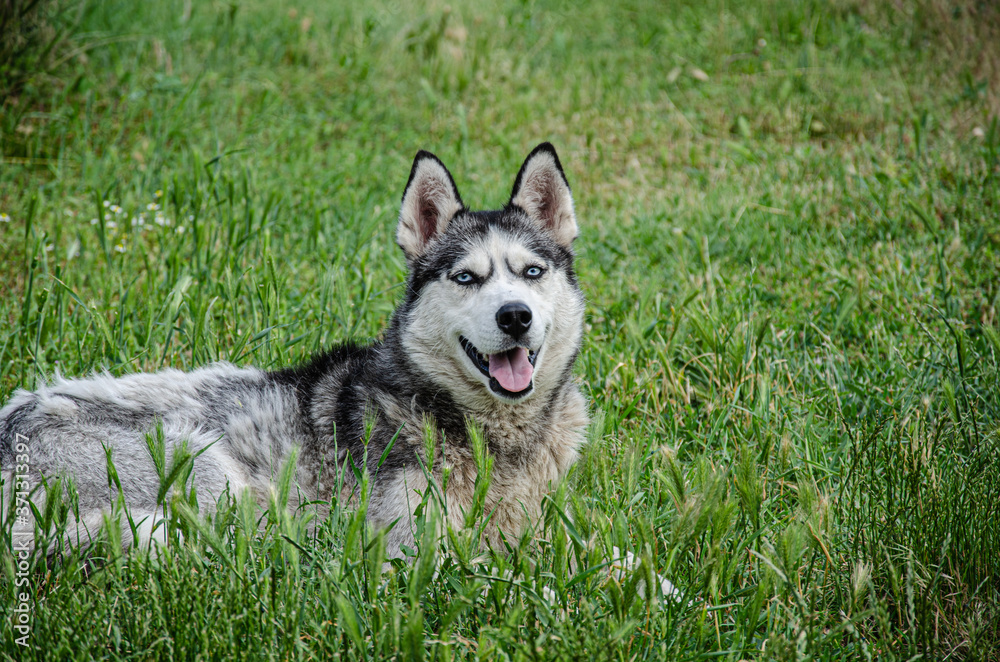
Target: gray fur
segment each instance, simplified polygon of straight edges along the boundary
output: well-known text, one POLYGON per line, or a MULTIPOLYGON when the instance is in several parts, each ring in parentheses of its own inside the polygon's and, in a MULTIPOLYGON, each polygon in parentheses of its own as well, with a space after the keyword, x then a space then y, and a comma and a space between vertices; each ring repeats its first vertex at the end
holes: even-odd
POLYGON ((367 517, 375 528, 398 522, 387 535, 388 554, 399 556, 403 545, 413 546, 412 515, 427 485, 422 467, 425 425, 433 428, 438 450, 431 475, 438 482, 445 468, 451 469, 445 497, 449 522, 459 526, 472 502, 476 472, 466 426, 471 419, 484 431, 495 466, 485 509, 494 513, 487 542, 518 536, 529 518, 538 516, 542 498, 575 462, 587 422, 586 403, 570 377, 582 334, 583 299, 572 268, 571 243, 577 232, 571 194, 553 147, 543 143, 528 156, 517 177, 509 205, 498 211, 467 211, 445 166, 429 152, 418 153, 403 197, 397 234, 410 268, 406 292, 381 341, 367 345, 345 344, 301 366, 270 373, 220 362, 186 373, 173 370, 114 378, 106 374, 71 380, 60 378, 34 392, 18 391, 0 413, 0 457, 6 517, 25 458, 29 488, 50 477, 72 475, 79 493, 81 517, 73 544, 87 544, 118 493, 108 488, 104 447, 110 448, 132 518, 153 521, 159 484, 145 439, 159 424, 169 450, 184 442, 198 455, 192 479, 203 511, 209 511, 226 488, 233 494, 249 489, 261 499, 294 447, 300 449, 296 476, 299 495, 306 500, 330 501, 335 480, 349 453, 356 463, 365 455, 366 420, 370 423, 367 455, 373 484, 367 517), (513 301, 530 310, 530 327, 513 332, 500 326, 499 308, 513 301), (468 353, 477 351, 497 364, 485 374, 468 353), (397 430, 399 437, 380 468, 375 465, 397 430))

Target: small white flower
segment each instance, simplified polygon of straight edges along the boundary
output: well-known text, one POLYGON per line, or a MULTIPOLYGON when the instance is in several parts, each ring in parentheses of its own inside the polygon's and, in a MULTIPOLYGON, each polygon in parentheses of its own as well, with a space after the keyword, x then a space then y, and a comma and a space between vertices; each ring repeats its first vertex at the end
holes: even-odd
POLYGON ((2 222, 6 223, 10 222, 10 217, 8 214, 4 213, 0 213, 0 222, 2 222))
POLYGON ((53 251, 54 247, 54 245, 53 244, 49 244, 45 246, 45 251, 47 252, 49 252, 53 251))
POLYGON ((154 194, 155 198, 159 198, 163 196, 163 191, 161 190, 157 190, 154 194))
POLYGON ((90 224, 92 225, 96 225, 98 224, 98 220, 97 218, 93 218, 90 220, 90 224))
POLYGON ((108 220, 106 224, 106 227, 111 228, 113 229, 117 227, 117 226, 116 222, 108 220))
POLYGON ((185 226, 178 226, 177 231, 178 234, 183 234, 185 231, 185 226))
POLYGON ((109 208, 111 204, 111 202, 107 200, 105 200, 103 201, 103 205, 105 208, 109 208))
POLYGON ((187 218, 188 222, 193 222, 195 217, 193 216, 195 215, 189 215, 187 218))
POLYGON ((119 253, 123 253, 127 250, 126 249, 123 242, 119 243, 114 246, 114 250, 119 253))
POLYGON ((122 213, 122 209, 120 206, 116 205, 111 205, 109 209, 117 215, 118 215, 122 213))
POLYGON ((152 203, 147 204, 146 209, 149 211, 155 211, 160 209, 159 205, 154 202, 150 202, 152 203))

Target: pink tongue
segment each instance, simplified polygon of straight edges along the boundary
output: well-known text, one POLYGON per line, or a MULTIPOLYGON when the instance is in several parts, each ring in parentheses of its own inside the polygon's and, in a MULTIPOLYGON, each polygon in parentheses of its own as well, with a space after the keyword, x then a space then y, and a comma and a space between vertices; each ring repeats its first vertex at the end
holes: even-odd
POLYGON ((489 355, 489 374, 497 380, 502 387, 508 391, 516 393, 525 390, 531 383, 533 367, 528 360, 528 353, 526 349, 518 347, 508 352, 493 354, 489 355))

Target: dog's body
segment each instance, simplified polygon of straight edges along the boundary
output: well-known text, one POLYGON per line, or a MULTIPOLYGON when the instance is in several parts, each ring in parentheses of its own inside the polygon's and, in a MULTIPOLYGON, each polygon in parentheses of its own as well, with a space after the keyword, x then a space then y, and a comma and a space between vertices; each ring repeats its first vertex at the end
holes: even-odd
MULTIPOLYGON (((153 536, 159 482, 146 438, 160 430, 168 450, 184 442, 197 455, 191 480, 203 509, 210 509, 225 489, 266 494, 276 472, 298 447, 297 493, 303 500, 330 500, 338 470, 352 489, 353 471, 343 471, 348 455, 359 465, 366 456, 372 484, 367 517, 376 529, 395 525, 387 534, 387 553, 394 557, 413 544, 412 517, 430 478, 436 481, 449 469, 445 493, 448 517, 457 526, 471 506, 477 470, 468 433, 469 421, 482 430, 494 464, 484 510, 492 514, 489 543, 519 534, 527 520, 539 514, 542 498, 575 461, 587 422, 585 401, 570 376, 581 341, 583 301, 573 270, 571 245, 577 230, 571 194, 554 149, 546 143, 532 151, 517 176, 509 205, 498 211, 472 212, 464 207, 451 175, 436 157, 423 151, 417 155, 404 193, 397 234, 410 269, 406 292, 381 341, 367 346, 345 344, 299 367, 270 372, 218 363, 187 373, 173 370, 115 378, 104 374, 81 380, 59 380, 34 392, 19 391, 0 412, 0 443, 5 515, 25 512, 17 499, 45 478, 71 474, 80 497, 79 545, 97 532, 118 491, 109 487, 105 449, 109 447, 126 503, 143 536, 153 536), (424 468, 427 430, 436 442, 433 466, 424 468)), ((31 527, 30 517, 14 527, 31 527)))

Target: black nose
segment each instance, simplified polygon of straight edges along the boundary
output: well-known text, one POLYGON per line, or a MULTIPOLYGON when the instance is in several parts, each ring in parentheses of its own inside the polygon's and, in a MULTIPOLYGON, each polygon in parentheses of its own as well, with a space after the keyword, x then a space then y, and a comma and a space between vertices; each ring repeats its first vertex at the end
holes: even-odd
POLYGON ((496 313, 496 319, 498 327, 505 333, 517 339, 530 328, 532 317, 531 309, 524 302, 514 302, 503 305, 496 313))

